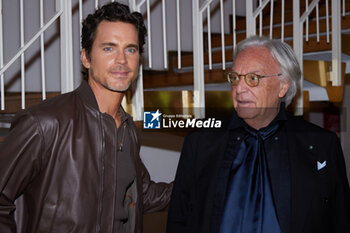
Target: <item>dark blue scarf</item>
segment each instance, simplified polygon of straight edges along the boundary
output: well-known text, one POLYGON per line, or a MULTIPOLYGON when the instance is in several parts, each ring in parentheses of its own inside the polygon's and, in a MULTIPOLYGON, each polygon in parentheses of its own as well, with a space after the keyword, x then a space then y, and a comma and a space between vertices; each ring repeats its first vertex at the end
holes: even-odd
POLYGON ((273 135, 279 129, 279 125, 276 121, 267 127, 257 131, 247 126, 245 128, 247 133, 239 148, 238 153, 232 164, 229 180, 225 205, 221 223, 220 233, 281 233, 281 231, 277 217, 272 195, 271 187, 268 174, 268 170, 263 141, 273 135))

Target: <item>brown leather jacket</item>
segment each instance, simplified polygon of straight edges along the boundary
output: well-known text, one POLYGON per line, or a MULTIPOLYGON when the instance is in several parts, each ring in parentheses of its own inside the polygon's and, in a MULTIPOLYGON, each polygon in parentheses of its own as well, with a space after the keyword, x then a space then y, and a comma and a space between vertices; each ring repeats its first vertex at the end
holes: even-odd
MULTIPOLYGON (((115 168, 116 156, 104 156, 106 149, 117 151, 115 143, 108 143, 105 137, 106 130, 116 128, 115 123, 111 116, 100 112, 94 95, 88 84, 84 80, 80 87, 75 91, 49 99, 38 105, 21 112, 14 117, 10 133, 0 146, 0 233, 16 233, 16 225, 14 219, 14 214, 17 206, 17 212, 23 213, 17 220, 17 230, 29 233, 49 232, 54 233, 82 233, 113 232, 115 206, 113 202, 116 192, 115 177, 116 173, 115 168), (24 200, 14 204, 15 200, 22 195, 24 200)), ((140 144, 135 125, 128 115, 127 128, 129 132, 131 143, 131 152, 136 172, 136 177, 133 183, 128 189, 126 195, 131 199, 126 206, 130 217, 125 221, 126 231, 132 233, 142 233, 142 213, 159 210, 168 207, 172 185, 152 182, 148 173, 141 161, 139 155, 140 144)))

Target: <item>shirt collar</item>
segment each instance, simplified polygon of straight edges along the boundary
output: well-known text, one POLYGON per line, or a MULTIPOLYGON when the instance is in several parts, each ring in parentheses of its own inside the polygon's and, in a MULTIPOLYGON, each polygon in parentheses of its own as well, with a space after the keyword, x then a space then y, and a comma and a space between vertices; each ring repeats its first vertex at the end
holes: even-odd
POLYGON ((122 104, 121 106, 120 104, 119 111, 121 118, 122 123, 123 123, 128 120, 127 114, 126 113, 123 107, 122 108, 122 104))

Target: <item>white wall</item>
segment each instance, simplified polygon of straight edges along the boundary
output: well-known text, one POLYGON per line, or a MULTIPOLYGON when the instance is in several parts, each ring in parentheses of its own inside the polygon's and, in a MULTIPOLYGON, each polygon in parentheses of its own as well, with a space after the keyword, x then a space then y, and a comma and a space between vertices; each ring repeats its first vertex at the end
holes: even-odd
POLYGON ((158 148, 146 146, 141 146, 140 156, 142 160, 150 174, 152 180, 156 182, 169 182, 173 181, 175 177, 176 171, 180 156, 180 152, 176 151, 158 148))

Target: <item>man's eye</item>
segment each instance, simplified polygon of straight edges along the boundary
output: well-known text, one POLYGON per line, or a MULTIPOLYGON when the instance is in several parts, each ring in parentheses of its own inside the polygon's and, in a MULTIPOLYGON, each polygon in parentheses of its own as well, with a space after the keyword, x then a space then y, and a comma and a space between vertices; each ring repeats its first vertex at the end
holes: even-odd
POLYGON ((232 79, 236 81, 237 81, 241 78, 238 76, 232 76, 232 79))
POLYGON ((250 78, 251 80, 256 81, 260 78, 256 75, 251 75, 250 78))
POLYGON ((107 52, 113 51, 112 50, 112 48, 110 47, 104 47, 103 50, 107 52))
POLYGON ((127 52, 130 53, 135 53, 138 51, 134 48, 127 48, 127 52))

